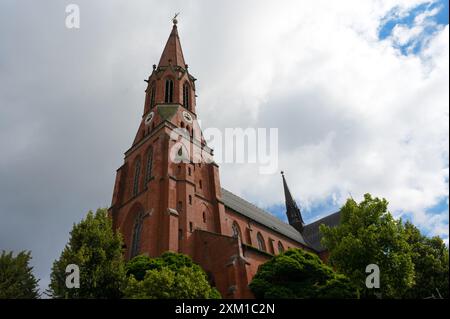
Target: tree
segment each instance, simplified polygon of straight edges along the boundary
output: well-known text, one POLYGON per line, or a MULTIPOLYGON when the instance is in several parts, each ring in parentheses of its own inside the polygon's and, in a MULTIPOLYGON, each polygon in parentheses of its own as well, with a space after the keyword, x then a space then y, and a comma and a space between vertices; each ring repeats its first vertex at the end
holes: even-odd
POLYGON ((415 274, 415 283, 407 292, 405 296, 408 298, 426 298, 433 295, 438 296, 440 295, 445 298, 449 298, 449 251, 442 239, 438 237, 428 238, 422 235, 418 229, 408 221, 405 225, 407 240, 411 247, 412 251, 412 259, 414 264, 415 274))
POLYGON ((51 296, 57 298, 118 298, 122 297, 122 290, 125 278, 125 272, 122 248, 122 240, 120 234, 113 231, 112 222, 107 213, 106 209, 98 209, 95 214, 90 210, 85 219, 78 224, 75 224, 70 234, 70 238, 59 259, 54 262, 51 275, 50 292, 51 296), (80 271, 80 288, 66 288, 66 267, 70 264, 74 264, 78 266, 80 271))
POLYGON ((24 251, 19 252, 16 257, 13 256, 13 252, 2 251, 0 258, 0 299, 35 299, 39 297, 38 286, 38 281, 33 274, 32 269, 34 269, 28 265, 31 259, 31 253, 24 251))
POLYGON ((285 252, 275 256, 264 264, 260 265, 257 272, 249 286, 256 298, 356 298, 356 289, 351 284, 348 278, 341 274, 334 272, 332 268, 324 264, 317 255, 305 251, 301 249, 290 249, 285 252))
POLYGON ((370 194, 365 194, 362 202, 358 204, 353 199, 349 199, 341 209, 341 218, 340 225, 333 227, 321 225, 320 230, 323 236, 322 243, 329 251, 329 263, 338 271, 348 276, 352 283, 357 288, 358 294, 362 297, 374 297, 374 293, 381 293, 383 298, 402 298, 405 294, 414 284, 414 266, 411 254, 411 249, 407 239, 406 232, 401 220, 395 220, 387 210, 388 202, 384 199, 372 198, 370 194), (367 275, 366 268, 370 264, 376 264, 380 270, 380 289, 368 289, 365 283, 367 275))
POLYGON ((188 256, 171 252, 167 252, 157 258, 152 258, 145 256, 138 256, 129 261, 126 266, 128 276, 128 283, 125 292, 125 298, 142 299, 194 299, 215 299, 220 298, 219 292, 208 283, 207 276, 201 267, 193 262, 188 256))

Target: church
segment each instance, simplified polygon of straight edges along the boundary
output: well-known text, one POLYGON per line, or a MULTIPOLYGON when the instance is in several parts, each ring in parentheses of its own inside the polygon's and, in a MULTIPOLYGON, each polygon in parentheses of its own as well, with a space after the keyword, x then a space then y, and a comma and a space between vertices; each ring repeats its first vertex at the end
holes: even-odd
POLYGON ((190 72, 184 58, 177 29, 177 20, 173 18, 173 26, 158 64, 153 66, 153 70, 148 78, 142 117, 137 133, 131 146, 124 154, 124 164, 117 169, 112 201, 109 213, 112 217, 114 229, 120 231, 124 240, 126 261, 141 253, 155 258, 167 250, 188 255, 206 271, 211 284, 219 290, 223 298, 254 298, 248 286, 257 271, 259 265, 287 249, 297 247, 317 254, 323 259, 327 259, 327 253, 320 243, 319 224, 334 226, 339 223, 339 211, 310 224, 304 224, 300 210, 290 192, 284 174, 282 174, 288 224, 220 186, 219 166, 212 161, 195 160, 180 144, 200 148, 202 154, 212 156, 214 152, 206 143, 197 124, 195 78, 190 72), (182 161, 174 161, 173 149, 178 156, 185 157, 182 161), (187 134, 173 134, 180 129, 187 134))

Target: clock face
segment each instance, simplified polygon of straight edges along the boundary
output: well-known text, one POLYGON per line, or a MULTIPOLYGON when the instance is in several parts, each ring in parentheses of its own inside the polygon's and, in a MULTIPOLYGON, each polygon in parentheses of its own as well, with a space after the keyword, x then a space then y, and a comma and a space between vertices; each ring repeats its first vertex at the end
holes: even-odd
POLYGON ((154 117, 154 112, 150 112, 146 117, 145 120, 145 124, 148 125, 150 124, 154 117))
POLYGON ((183 117, 186 122, 191 123, 193 122, 193 118, 192 118, 191 114, 185 111, 183 111, 183 117))

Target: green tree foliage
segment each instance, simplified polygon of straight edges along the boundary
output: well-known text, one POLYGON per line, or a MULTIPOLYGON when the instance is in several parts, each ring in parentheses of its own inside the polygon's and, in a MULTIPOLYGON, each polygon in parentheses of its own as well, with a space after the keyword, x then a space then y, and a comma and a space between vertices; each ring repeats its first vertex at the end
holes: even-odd
POLYGON ((324 264, 317 255, 305 251, 301 249, 290 249, 285 252, 273 257, 272 259, 261 265, 249 286, 256 298, 356 298, 356 290, 352 287, 348 278, 343 275, 335 273, 332 268, 324 264))
POLYGON ((31 258, 31 253, 29 252, 23 251, 19 253, 14 257, 12 252, 8 252, 2 251, 0 258, 0 299, 35 299, 39 297, 38 286, 38 281, 33 274, 32 269, 29 265, 31 258))
POLYGON ((426 298, 433 295, 437 297, 440 295, 445 298, 449 298, 449 251, 442 239, 438 237, 428 238, 422 235, 418 229, 408 221, 405 225, 407 240, 411 247, 412 251, 412 258, 415 270, 415 283, 407 292, 405 296, 409 298, 426 298))
POLYGON ((180 299, 185 298, 196 299, 208 299, 212 298, 216 299, 221 297, 217 289, 211 287, 207 280, 207 276, 201 267, 193 262, 188 256, 171 252, 167 252, 157 258, 152 258, 140 255, 129 261, 126 266, 126 271, 129 276, 127 286, 125 290, 125 297, 136 299, 180 299))
POLYGON ((400 220, 395 220, 387 210, 388 202, 384 199, 372 198, 370 194, 366 194, 363 201, 359 204, 350 198, 341 209, 341 222, 337 227, 329 227, 321 225, 320 230, 323 236, 322 243, 329 251, 329 262, 335 269, 349 277, 352 283, 356 287, 361 297, 373 297, 375 293, 381 293, 383 298, 402 298, 405 294, 414 284, 414 265, 411 250, 404 226, 400 220), (365 271, 368 264, 377 264, 380 270, 380 289, 368 289, 364 283, 368 274, 365 271))
POLYGON ((147 256, 143 255, 138 255, 126 263, 125 267, 127 276, 133 275, 135 279, 139 281, 143 280, 147 271, 148 270, 156 268, 153 265, 154 260, 147 256))
POLYGON ((125 269, 122 253, 122 240, 120 234, 113 231, 112 226, 112 222, 107 213, 106 209, 98 209, 96 213, 89 211, 85 219, 78 224, 75 224, 70 234, 70 238, 59 259, 54 262, 51 275, 51 280, 49 294, 55 298, 118 298, 122 297, 122 290, 125 279, 125 269), (66 266, 70 264, 75 264, 79 266, 80 272, 80 288, 67 288, 65 283, 66 279, 66 266))

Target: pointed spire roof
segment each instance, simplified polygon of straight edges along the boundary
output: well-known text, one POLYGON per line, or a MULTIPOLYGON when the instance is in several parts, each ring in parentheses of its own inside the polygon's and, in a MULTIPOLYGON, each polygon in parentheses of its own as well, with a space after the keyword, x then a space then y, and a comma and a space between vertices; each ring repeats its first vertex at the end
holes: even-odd
POLYGON ((290 224, 300 231, 302 231, 304 223, 303 219, 302 218, 301 212, 292 196, 286 181, 284 174, 283 170, 281 173, 282 177, 285 197, 286 213, 288 218, 289 224, 290 224))
POLYGON ((186 69, 186 66, 182 50, 177 28, 177 20, 173 18, 173 27, 166 44, 160 59, 158 66, 168 66, 170 63, 174 66, 179 66, 186 69))

